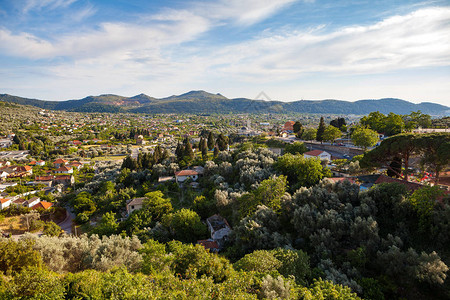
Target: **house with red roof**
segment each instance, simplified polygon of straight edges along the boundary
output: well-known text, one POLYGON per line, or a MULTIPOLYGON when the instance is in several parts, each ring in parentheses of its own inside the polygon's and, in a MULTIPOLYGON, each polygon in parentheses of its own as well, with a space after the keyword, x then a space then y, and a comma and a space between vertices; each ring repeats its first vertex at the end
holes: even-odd
POLYGON ((191 179, 195 182, 198 178, 199 173, 197 171, 193 170, 182 170, 175 173, 175 178, 177 183, 181 183, 187 180, 187 179, 191 179))
POLYGON ((62 166, 55 170, 55 173, 60 174, 72 174, 73 172, 73 168, 68 166, 64 166, 66 165, 62 166))
POLYGON ((10 206, 12 202, 12 198, 1 198, 0 196, 0 209, 4 209, 9 206, 10 206))
POLYGON ((197 243, 198 244, 202 245, 203 247, 211 252, 219 252, 220 249, 218 244, 217 241, 215 241, 211 239, 206 239, 208 240, 198 240, 197 243))
POLYGON ((63 165, 67 163, 68 163, 68 161, 60 158, 56 160, 53 163, 53 164, 55 168, 59 168, 63 165))
POLYGON ((53 206, 53 203, 51 203, 46 201, 42 201, 36 204, 37 205, 32 206, 32 209, 42 209, 46 210, 53 206))
POLYGON ((318 158, 321 160, 326 160, 331 161, 331 154, 325 151, 319 150, 314 150, 306 152, 303 154, 305 158, 318 158))

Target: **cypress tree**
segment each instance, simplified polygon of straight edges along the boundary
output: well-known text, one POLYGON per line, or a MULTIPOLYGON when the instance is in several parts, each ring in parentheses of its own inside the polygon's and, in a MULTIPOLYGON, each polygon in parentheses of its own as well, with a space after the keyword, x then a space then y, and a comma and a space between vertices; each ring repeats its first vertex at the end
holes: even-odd
POLYGON ((321 117, 318 129, 317 128, 316 140, 322 142, 324 139, 325 126, 324 119, 325 118, 321 117))
POLYGON ((210 132, 208 136, 207 147, 208 145, 208 150, 210 150, 214 148, 215 144, 214 136, 212 132, 210 132))

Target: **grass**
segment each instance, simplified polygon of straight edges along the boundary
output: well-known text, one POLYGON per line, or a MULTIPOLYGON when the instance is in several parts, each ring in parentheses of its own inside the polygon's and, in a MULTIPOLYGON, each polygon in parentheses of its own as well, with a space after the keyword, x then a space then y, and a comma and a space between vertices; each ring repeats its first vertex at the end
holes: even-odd
POLYGON ((118 160, 122 160, 127 156, 125 155, 120 155, 118 156, 104 156, 92 158, 91 161, 107 161, 118 160))
POLYGON ((25 225, 21 224, 19 216, 14 216, 10 217, 6 217, 1 221, 0 222, 0 229, 1 231, 10 233, 14 235, 21 234, 22 234, 27 231, 25 225))

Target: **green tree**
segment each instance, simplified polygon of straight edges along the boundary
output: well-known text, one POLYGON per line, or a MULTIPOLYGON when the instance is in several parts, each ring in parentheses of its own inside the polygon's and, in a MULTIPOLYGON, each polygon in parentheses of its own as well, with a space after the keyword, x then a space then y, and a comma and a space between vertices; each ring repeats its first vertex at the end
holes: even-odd
POLYGON ((324 119, 325 118, 321 117, 317 131, 316 136, 316 140, 322 142, 324 140, 325 126, 324 119))
POLYGON ((295 142, 294 143, 286 145, 286 146, 284 150, 286 153, 297 154, 302 154, 308 151, 308 149, 303 142, 295 142))
POLYGON ((216 143, 215 141, 213 132, 209 132, 208 138, 207 141, 208 150, 212 150, 214 147, 216 143))
POLYGON ((417 145, 419 149, 421 156, 421 163, 425 166, 429 167, 435 174, 435 184, 439 184, 440 172, 449 166, 450 158, 450 135, 447 133, 432 133, 430 134, 426 134, 420 135, 420 137, 417 141, 417 145))
POLYGON ((365 117, 361 118, 360 123, 363 127, 367 127, 379 133, 384 133, 385 131, 385 120, 386 116, 378 111, 374 112, 372 112, 367 116, 363 116, 365 117))
POLYGON ((289 183, 294 189, 302 186, 306 186, 308 187, 318 183, 322 178, 330 176, 330 171, 326 168, 323 167, 319 159, 312 158, 306 159, 301 155, 294 155, 287 153, 280 157, 275 164, 275 168, 282 173, 287 176, 289 183))
POLYGON ((222 133, 218 135, 217 141, 217 145, 220 151, 225 151, 227 149, 228 143, 228 137, 227 137, 222 133))
POLYGON ((195 242, 199 239, 206 237, 207 231, 206 225, 201 222, 200 217, 196 212, 189 209, 184 208, 174 213, 165 215, 164 215, 162 219, 162 224, 168 228, 172 236, 176 239, 183 242, 190 243, 195 242))
POLYGON ((51 221, 44 223, 44 225, 43 234, 49 236, 58 236, 63 232, 60 226, 59 226, 55 223, 51 221))
POLYGON ((164 215, 171 213, 173 209, 171 202, 169 199, 164 198, 164 194, 160 191, 153 191, 145 194, 145 198, 146 198, 143 202, 143 209, 144 209, 150 212, 153 221, 160 221, 164 215))
POLYGON ((384 121, 385 127, 385 135, 390 136, 398 134, 402 132, 405 126, 404 122, 401 115, 397 115, 397 114, 391 112, 386 117, 384 121))
POLYGON ((379 146, 366 153, 361 161, 363 167, 366 166, 382 166, 387 168, 403 179, 408 180, 409 166, 409 161, 412 155, 417 153, 419 151, 418 144, 419 135, 411 134, 399 134, 383 140, 379 146), (400 174, 390 167, 390 163, 397 157, 402 158, 403 174, 400 174))
POLYGON ((18 272, 30 266, 41 267, 43 263, 41 255, 37 251, 33 249, 34 242, 28 239, 17 241, 17 242, 9 239, 0 240, 0 271, 8 274, 18 272))
POLYGON ((353 132, 351 136, 352 142, 357 146, 362 147, 365 152, 367 148, 370 147, 374 146, 378 141, 379 140, 377 132, 368 128, 361 127, 357 127, 353 132))
POLYGON ((317 135, 317 129, 313 128, 309 128, 305 129, 302 135, 302 139, 312 141, 310 140, 315 140, 317 135))
POLYGON ((296 121, 293 126, 293 131, 296 135, 297 137, 301 137, 301 136, 303 133, 303 127, 300 121, 296 121))
POLYGON ((342 135, 341 131, 337 128, 331 125, 329 126, 327 126, 323 134, 323 139, 324 141, 333 142, 342 135))
POLYGON ((93 233, 95 233, 99 235, 100 236, 104 236, 104 235, 108 236, 117 233, 118 228, 119 226, 117 222, 115 214, 111 212, 106 212, 102 217, 98 225, 94 228, 93 233))
POLYGON ((417 190, 413 192, 413 194, 409 197, 409 201, 414 209, 417 213, 419 217, 419 223, 422 229, 427 229, 430 222, 430 218, 434 209, 437 204, 437 198, 444 196, 444 191, 440 190, 438 186, 427 186, 429 187, 424 187, 417 190))

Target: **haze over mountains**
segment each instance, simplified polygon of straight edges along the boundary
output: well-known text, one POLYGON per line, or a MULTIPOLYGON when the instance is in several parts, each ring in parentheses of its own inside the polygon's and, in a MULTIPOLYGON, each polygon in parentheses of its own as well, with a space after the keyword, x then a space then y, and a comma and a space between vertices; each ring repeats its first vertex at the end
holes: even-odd
POLYGON ((214 94, 203 91, 191 91, 181 95, 176 95, 164 98, 156 98, 143 94, 130 97, 108 94, 96 96, 89 96, 78 100, 56 101, 49 101, 25 98, 0 93, 0 101, 12 102, 24 105, 30 105, 45 109, 84 112, 119 112, 142 113, 257 113, 284 113, 288 112, 307 113, 352 114, 361 115, 376 111, 386 114, 390 112, 398 114, 408 114, 412 111, 419 111, 433 115, 449 115, 450 107, 438 104, 427 102, 416 104, 401 99, 389 98, 374 100, 361 100, 353 102, 338 100, 303 100, 290 102, 255 100, 244 98, 229 99, 219 94, 214 94))

